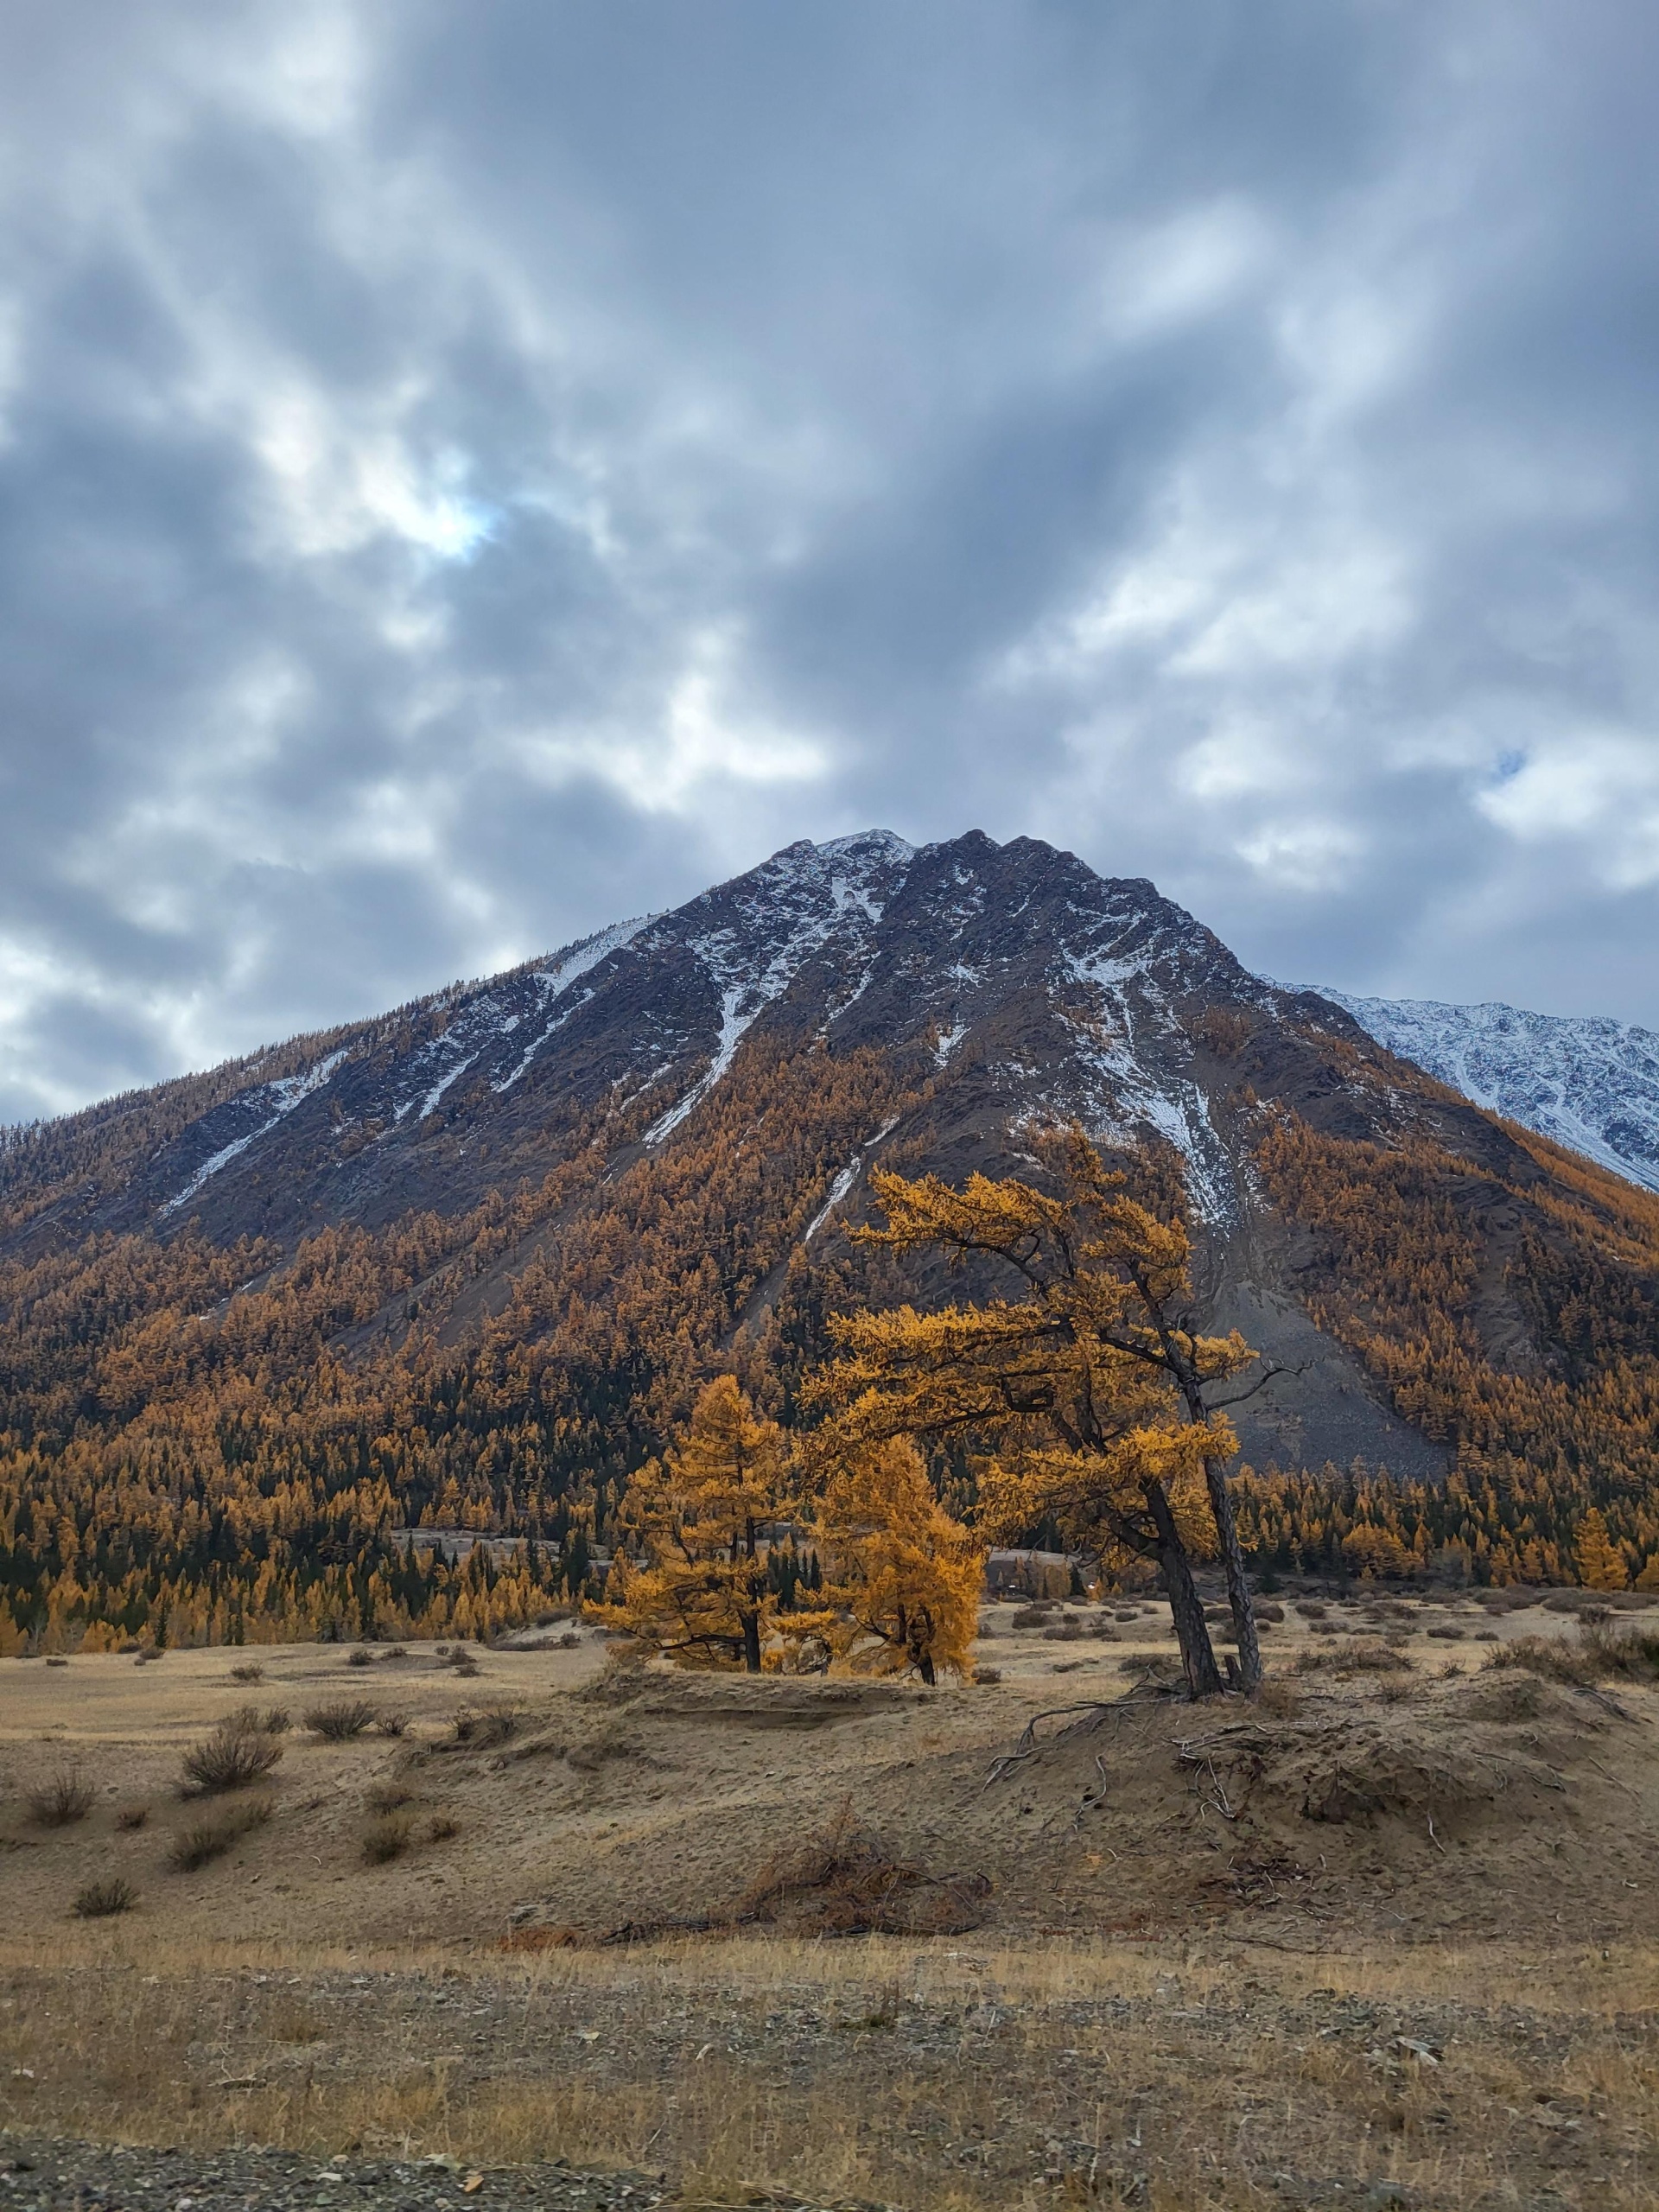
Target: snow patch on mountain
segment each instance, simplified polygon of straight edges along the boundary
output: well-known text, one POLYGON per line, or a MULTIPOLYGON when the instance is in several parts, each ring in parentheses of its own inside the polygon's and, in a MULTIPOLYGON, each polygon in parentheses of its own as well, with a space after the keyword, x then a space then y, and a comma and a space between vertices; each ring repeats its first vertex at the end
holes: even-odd
MULTIPOLYGON (((544 1006, 556 1006, 574 984, 613 952, 629 944, 658 916, 647 915, 614 924, 550 956, 535 975, 536 987, 544 1006)), ((540 1030, 507 1076, 491 1086, 499 1094, 504 1094, 515 1085, 548 1041, 593 995, 590 991, 555 1014, 540 1030)), ((508 1031, 518 1026, 516 1015, 501 1026, 508 1031)))
POLYGON ((222 1147, 198 1166, 182 1189, 157 1210, 162 1217, 175 1212, 200 1191, 206 1183, 257 1141, 265 1135, 326 1082, 347 1055, 343 1049, 328 1055, 308 1071, 264 1084, 227 1103, 232 1108, 254 1108, 265 1115, 257 1126, 222 1147))
POLYGON ((1320 994, 1342 1007, 1375 1039, 1482 1106, 1560 1142, 1649 1190, 1659 1191, 1659 1034, 1611 1018, 1550 1016, 1496 1003, 1471 1005, 1364 997, 1325 988, 1320 994))

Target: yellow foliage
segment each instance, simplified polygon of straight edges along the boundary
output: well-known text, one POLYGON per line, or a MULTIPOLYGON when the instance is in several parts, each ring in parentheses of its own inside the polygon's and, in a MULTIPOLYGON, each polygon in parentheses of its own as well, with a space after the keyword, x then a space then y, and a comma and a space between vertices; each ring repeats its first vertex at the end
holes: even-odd
POLYGON ((791 1638, 819 1640, 854 1672, 914 1672, 931 1685, 942 1668, 963 1675, 969 1668, 982 1579, 984 1548, 969 1530, 945 1511, 934 1494, 920 1455, 907 1440, 894 1438, 849 1450, 833 1467, 817 1509, 817 1529, 826 1569, 823 1615, 781 1618, 778 1626, 791 1638))
POLYGON ((785 1514, 788 1455, 778 1425, 759 1418, 733 1376, 721 1376, 706 1386, 698 1397, 686 1437, 664 1464, 653 1460, 632 1480, 619 1513, 619 1527, 643 1556, 639 1565, 620 1553, 604 1605, 588 1608, 591 1617, 662 1643, 681 1665, 746 1669, 758 1673, 778 1605, 767 1585, 763 1526, 785 1514))
POLYGON ((1625 1589, 1630 1578, 1626 1562, 1611 1541, 1604 1517, 1599 1510, 1592 1508, 1580 1521, 1574 1547, 1580 1585, 1590 1589, 1607 1591, 1625 1589))
POLYGON ((996 1260, 1014 1272, 1023 1294, 923 1314, 912 1307, 849 1316, 833 1325, 842 1355, 808 1384, 806 1401, 830 1412, 832 1445, 849 1453, 899 1436, 966 1437, 998 1455, 980 1506, 984 1528, 1010 1535, 1043 1517, 1054 1518, 1070 1541, 1111 1563, 1127 1555, 1156 1558, 1166 1574, 1192 1687, 1209 1690, 1220 1683, 1187 1563, 1192 1552, 1214 1548, 1221 1466, 1237 1449, 1230 1426, 1206 1405, 1205 1390, 1242 1370, 1256 1357, 1238 1336, 1202 1336, 1192 1324, 1186 1227, 1135 1202, 1077 1128, 1038 1136, 1035 1147, 1057 1192, 975 1174, 959 1192, 930 1174, 912 1182, 879 1170, 871 1178, 888 1225, 858 1232, 862 1241, 903 1253, 940 1245, 954 1262, 996 1260))

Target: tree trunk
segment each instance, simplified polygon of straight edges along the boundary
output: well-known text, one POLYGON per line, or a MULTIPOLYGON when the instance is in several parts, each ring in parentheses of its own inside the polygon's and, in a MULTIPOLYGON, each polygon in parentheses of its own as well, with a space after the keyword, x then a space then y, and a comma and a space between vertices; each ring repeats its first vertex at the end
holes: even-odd
POLYGON ((1258 1633, 1230 1497, 1226 1486, 1224 1465, 1219 1459, 1212 1459, 1205 1461, 1209 1497, 1218 1535, 1238 1649, 1239 1687, 1249 1695, 1260 1686, 1262 1672, 1258 1633))
POLYGON ((1183 1542, 1161 1484, 1149 1481, 1143 1489, 1158 1536, 1159 1556, 1165 1573, 1172 1614, 1190 1694, 1194 1699, 1222 1694, 1224 1686, 1183 1542))
POLYGON ((745 1611, 741 1617, 745 1663, 747 1670, 753 1675, 761 1672, 761 1660, 758 1611, 745 1611))
POLYGON ((937 1680, 935 1663, 930 1652, 923 1651, 918 1656, 918 1663, 921 1678, 925 1686, 936 1687, 937 1680))

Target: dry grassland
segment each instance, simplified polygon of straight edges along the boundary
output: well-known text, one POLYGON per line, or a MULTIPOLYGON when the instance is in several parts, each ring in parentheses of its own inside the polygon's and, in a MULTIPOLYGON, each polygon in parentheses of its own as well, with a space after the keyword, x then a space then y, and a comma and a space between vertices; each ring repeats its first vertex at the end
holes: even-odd
POLYGON ((945 1691, 601 1669, 601 1648, 480 1655, 482 1674, 460 1681, 425 1647, 361 1668, 317 1647, 0 1670, 0 2121, 40 2136, 456 2155, 483 2168, 550 2157, 665 2173, 687 2201, 736 2202, 747 2189, 933 2209, 1118 2202, 1168 2208, 1341 2204, 1609 2208, 1659 2204, 1659 1904, 1650 1877, 1659 1827, 1659 1692, 1638 1685, 1598 1690, 1483 1667, 1492 1635, 1576 1636, 1561 1614, 1412 1607, 1289 1618, 1272 1632, 1277 1679, 1260 1709, 1185 1707, 1131 1690, 1169 1644, 1150 1610, 1104 1639, 1049 1639, 996 1608, 995 1687, 945 1691), (912 1866, 988 1878, 982 1924, 950 1936, 822 1938, 805 1897, 790 1923, 676 1936, 666 1923, 733 1915, 759 1873, 848 1806, 912 1866), (181 1753, 240 1706, 291 1709, 270 1780, 205 1800, 178 1796, 181 1753), (258 1798, 272 1811, 207 1864, 179 1872, 175 1841, 194 1821, 258 1798), (303 1728, 304 1709, 350 1696, 391 1712, 404 1732, 324 1741, 303 1728), (56 1828, 32 1816, 29 1793, 74 1769, 92 1783, 92 1808, 56 1828), (118 1878, 137 1894, 130 1912, 77 1919, 75 1895, 118 1878), (1027 1756, 1006 1759, 1039 1712, 1099 1696, 1102 1706, 1037 1723, 1027 1756), (365 1851, 367 1833, 390 1821, 407 1832, 388 1859, 365 1851), (626 1923, 658 1933, 607 1943, 626 1923))

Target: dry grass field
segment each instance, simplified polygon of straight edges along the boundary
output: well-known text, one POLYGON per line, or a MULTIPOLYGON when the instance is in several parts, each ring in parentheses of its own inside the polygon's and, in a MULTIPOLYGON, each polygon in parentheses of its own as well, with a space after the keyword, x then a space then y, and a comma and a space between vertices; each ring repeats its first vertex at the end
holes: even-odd
POLYGON ((586 1631, 574 1648, 481 1651, 461 1675, 428 1646, 369 1656, 318 1646, 0 1663, 0 2120, 22 2136, 455 2158, 490 2171, 552 2157, 661 2176, 683 2202, 734 2202, 758 2193, 932 2208, 1059 2204, 1632 2207, 1658 2204, 1659 1691, 1638 1679, 1573 1681, 1585 1633, 1569 1611, 1381 1600, 1286 1605, 1267 1637, 1273 1676, 1259 1707, 1190 1707, 1156 1693, 1173 1646, 1154 1607, 989 1608, 980 1658, 1001 1680, 963 1688, 690 1675, 620 1662, 586 1631), (245 1707, 289 1715, 267 1774, 204 1793, 185 1779, 183 1759, 245 1707), (1491 1661, 1521 1638, 1541 1638, 1567 1680, 1491 1661), (365 1725, 332 1741, 305 1718, 354 1704, 365 1725))

